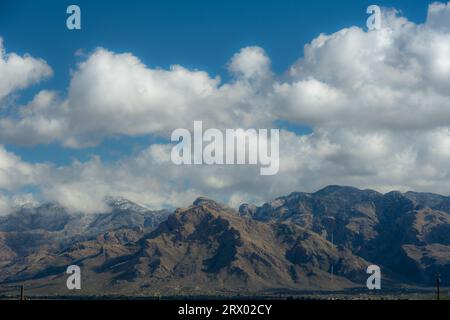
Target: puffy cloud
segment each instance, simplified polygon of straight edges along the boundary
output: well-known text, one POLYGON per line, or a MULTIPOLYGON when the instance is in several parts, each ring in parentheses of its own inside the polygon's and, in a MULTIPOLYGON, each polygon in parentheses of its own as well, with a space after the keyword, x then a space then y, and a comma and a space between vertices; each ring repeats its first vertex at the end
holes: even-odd
POLYGON ((54 92, 44 91, 39 93, 18 117, 5 118, 0 121, 0 139, 4 142, 28 144, 45 143, 58 141, 69 147, 83 147, 97 144, 105 137, 120 135, 134 136, 148 134, 168 136, 173 129, 188 125, 199 118, 209 127, 228 127, 232 125, 248 126, 257 122, 270 124, 271 119, 267 119, 264 109, 268 108, 264 95, 260 96, 256 94, 257 88, 245 80, 267 77, 268 59, 260 48, 247 48, 234 57, 230 67, 236 74, 236 80, 222 85, 219 78, 211 78, 206 72, 188 70, 175 64, 168 70, 147 68, 138 58, 129 53, 118 54, 99 48, 90 55, 87 60, 79 64, 72 77, 67 98, 59 101, 54 92), (254 58, 258 60, 245 69, 245 64, 254 58), (23 137, 29 137, 27 142, 23 137))
POLYGON ((347 128, 352 127, 377 129, 384 128, 393 130, 406 129, 422 129, 426 130, 440 126, 447 126, 450 120, 450 109, 447 103, 450 93, 450 33, 441 28, 449 23, 438 17, 450 13, 449 5, 433 4, 430 8, 427 22, 422 25, 417 25, 397 15, 396 11, 385 11, 382 18, 382 29, 367 32, 357 27, 346 28, 330 35, 321 35, 305 46, 305 55, 289 71, 290 80, 274 86, 279 100, 278 116, 283 117, 291 117, 295 120, 309 123, 317 127, 330 126, 347 128))
POLYGON ((30 103, 20 108, 19 114, 19 118, 15 117, 4 117, 0 118, 0 139, 11 144, 28 145, 32 145, 42 143, 49 143, 60 137, 64 136, 67 132, 67 109, 58 98, 56 92, 50 91, 40 91, 30 103))
MULTIPOLYGON (((150 134, 168 136, 173 129, 190 126, 193 120, 201 120, 209 127, 271 127, 276 119, 286 119, 315 127, 355 127, 376 130, 380 128, 393 130, 428 129, 449 125, 450 109, 447 104, 450 94, 450 34, 445 27, 450 24, 445 18, 450 11, 450 5, 436 3, 429 6, 428 19, 425 24, 414 24, 391 10, 383 11, 382 30, 366 31, 357 27, 346 28, 329 35, 321 34, 305 47, 304 56, 290 68, 287 77, 277 79, 270 69, 270 60, 260 47, 246 47, 232 57, 227 67, 234 76, 232 82, 224 83, 202 71, 190 70, 176 65, 167 70, 147 67, 136 57, 129 53, 119 54, 100 48, 96 50, 80 63, 73 74, 67 96, 59 101, 48 98, 46 107, 36 108, 30 113, 22 113, 17 117, 2 119, 0 141, 25 143, 23 136, 29 136, 29 143, 46 143, 56 140, 71 148, 97 144, 105 137, 121 135, 132 136, 150 134)), ((45 91, 34 100, 42 100, 42 96, 51 96, 45 91)))
POLYGON ((450 5, 448 2, 447 4, 438 2, 433 2, 435 3, 430 4, 428 9, 427 20, 427 25, 431 28, 435 30, 439 30, 445 32, 450 32, 450 5))
POLYGON ((30 186, 42 186, 45 177, 48 176, 48 172, 49 166, 45 164, 31 164, 24 161, 14 154, 7 151, 4 147, 0 145, 0 216, 8 213, 16 207, 24 203, 33 203, 35 200, 32 194, 28 192, 23 192, 22 188, 30 186))
POLYGON ((12 208, 10 202, 10 200, 4 195, 0 193, 0 216, 6 215, 7 214, 11 212, 12 208))
POLYGON ((448 184, 450 173, 446 165, 450 159, 450 131, 446 129, 438 129, 426 134, 410 132, 406 135, 399 135, 391 132, 363 133, 352 130, 320 130, 310 135, 298 136, 291 132, 282 131, 280 139, 280 172, 273 176, 260 176, 258 167, 243 165, 234 165, 211 166, 203 165, 177 166, 170 161, 171 144, 163 145, 153 145, 137 154, 111 163, 103 163, 98 157, 84 163, 76 162, 69 166, 52 168, 45 177, 41 177, 41 190, 45 199, 55 200, 72 209, 93 212, 104 209, 103 198, 109 195, 125 197, 153 208, 185 206, 201 195, 212 197, 235 206, 244 201, 260 202, 298 190, 314 191, 326 185, 335 183, 373 188, 382 191, 397 189, 404 191, 411 189, 422 191, 434 191, 448 194, 448 184))
POLYGON ((236 77, 249 80, 254 79, 262 79, 267 78, 271 75, 270 66, 270 60, 267 56, 262 48, 258 47, 246 47, 238 53, 233 56, 229 64, 229 69, 236 77))
POLYGON ((24 186, 38 184, 41 180, 41 175, 45 175, 49 165, 43 164, 30 164, 24 161, 14 154, 8 151, 2 146, 0 146, 0 190, 15 191, 24 186))
POLYGON ((153 145, 137 154, 106 163, 97 157, 65 166, 33 165, 25 163, 4 149, 0 149, 0 189, 15 190, 24 185, 36 185, 43 199, 56 200, 72 209, 93 212, 104 209, 103 198, 108 195, 120 195, 156 208, 164 206, 185 206, 200 194, 216 198, 235 206, 244 201, 260 202, 297 190, 313 191, 328 184, 343 184, 386 191, 394 189, 449 193, 450 171, 446 169, 450 160, 450 33, 449 26, 450 4, 430 4, 427 21, 416 25, 392 10, 383 12, 382 30, 366 31, 357 27, 346 28, 329 35, 321 34, 305 47, 304 56, 295 63, 282 78, 272 74, 269 58, 260 47, 247 47, 234 55, 228 65, 233 78, 226 84, 204 72, 175 66, 168 70, 149 68, 130 53, 119 54, 103 49, 94 50, 74 71, 66 98, 51 91, 42 91, 14 117, 0 119, 0 141, 19 143, 47 143, 55 140, 72 147, 94 145, 109 136, 161 135, 168 138, 172 130, 179 127, 191 129, 194 120, 203 120, 205 127, 230 128, 269 128, 279 119, 311 126, 315 130, 312 134, 300 136, 283 130, 280 137, 280 172, 273 176, 260 176, 258 166, 176 166, 170 160, 171 144, 153 145))
POLYGON ((34 58, 28 55, 20 56, 14 53, 7 54, 3 46, 3 39, 0 37, 0 101, 14 91, 25 88, 42 80, 52 75, 52 70, 44 60, 34 58))

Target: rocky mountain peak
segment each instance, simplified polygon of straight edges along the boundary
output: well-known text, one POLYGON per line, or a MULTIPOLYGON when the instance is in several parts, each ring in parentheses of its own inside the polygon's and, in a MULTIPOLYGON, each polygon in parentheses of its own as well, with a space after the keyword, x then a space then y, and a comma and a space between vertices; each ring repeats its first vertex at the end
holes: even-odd
POLYGON ((135 292, 137 287, 150 294, 155 290, 171 294, 210 293, 275 290, 342 289, 364 286, 367 278, 366 269, 369 264, 379 264, 388 283, 427 286, 433 284, 435 271, 439 271, 444 279, 450 277, 450 198, 429 193, 399 192, 381 193, 349 187, 330 186, 314 193, 295 192, 259 206, 244 204, 240 206, 239 213, 225 205, 204 197, 197 198, 190 207, 178 209, 172 214, 166 211, 152 211, 131 201, 121 198, 108 199, 112 211, 106 213, 70 215, 61 206, 49 204, 30 209, 23 208, 21 212, 0 219, 0 281, 21 282, 26 281, 30 289, 34 287, 40 290, 66 276, 63 269, 70 264, 83 260, 85 277, 93 279, 96 284, 89 293, 108 292, 135 292), (334 283, 329 282, 331 268, 334 273, 334 283))
POLYGON ((149 209, 145 206, 129 200, 125 198, 121 197, 113 197, 109 196, 105 198, 105 200, 106 204, 114 210, 130 211, 129 210, 140 212, 148 211, 149 209))
POLYGON ((240 216, 245 217, 253 217, 253 216, 257 209, 257 206, 253 204, 249 204, 245 203, 241 205, 238 210, 240 216))
POLYGON ((193 202, 193 206, 200 207, 205 207, 213 210, 217 212, 224 212, 237 214, 234 210, 226 205, 220 203, 206 197, 199 197, 193 202))

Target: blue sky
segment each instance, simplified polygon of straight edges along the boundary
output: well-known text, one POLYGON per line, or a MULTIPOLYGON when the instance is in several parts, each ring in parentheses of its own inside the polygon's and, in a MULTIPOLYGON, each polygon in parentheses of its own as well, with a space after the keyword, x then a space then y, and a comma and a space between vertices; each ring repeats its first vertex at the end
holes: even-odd
MULTIPOLYGON (((88 53, 100 46, 116 52, 131 52, 148 66, 167 68, 173 64, 180 64, 190 69, 206 70, 212 76, 219 75, 227 81, 226 63, 235 52, 244 47, 254 45, 264 48, 271 59, 273 70, 277 73, 282 73, 302 55, 303 46, 320 33, 331 33, 350 25, 365 26, 366 17, 365 10, 373 1, 301 1, 297 0, 267 1, 206 0, 190 1, 107 1, 103 0, 89 1, 44 1, 0 0, 0 34, 4 39, 8 52, 27 53, 44 59, 54 70, 53 77, 42 83, 21 92, 20 101, 24 103, 40 90, 50 88, 64 92, 69 84, 71 71, 82 58, 73 55, 79 48, 88 53), (65 28, 66 9, 69 4, 78 4, 82 11, 82 31, 70 31, 65 28)), ((127 138, 121 137, 107 140, 97 147, 78 150, 63 148, 56 144, 27 147, 7 145, 8 149, 30 162, 50 161, 59 164, 66 164, 75 159, 85 160, 94 154, 100 155, 105 161, 114 160, 122 154, 128 154, 149 144, 149 138, 127 138)), ((432 1, 378 1, 378 5, 400 9, 411 21, 424 22, 426 15, 426 6, 432 1)), ((284 123, 282 127, 303 132, 310 132, 305 128, 284 123)))
POLYGON ((155 208, 186 205, 201 194, 235 206, 245 202, 260 203, 294 191, 315 191, 332 183, 382 191, 411 190, 450 194, 450 110, 450 3, 417 0, 379 1, 307 1, 293 0, 261 1, 252 0, 144 1, 49 1, 0 0, 0 49, 8 53, 0 55, 0 213, 31 199, 60 202, 71 210, 104 211, 104 196, 123 196, 155 208), (170 133, 177 128, 191 129, 194 120, 202 120, 206 126, 216 128, 280 128, 280 172, 272 177, 261 176, 254 166, 177 166, 170 161, 170 133), (75 3, 81 8, 82 31, 66 29, 66 8, 75 3), (382 7, 381 28, 367 31, 367 7, 373 3, 382 7))
MULTIPOLYGON (((40 1, 0 0, 0 28, 2 35, 8 42, 8 50, 16 52, 31 52, 49 62, 55 71, 55 77, 47 83, 52 86, 58 86, 62 89, 67 86, 69 68, 77 62, 73 54, 78 48, 83 48, 88 52, 99 46, 119 52, 130 51, 143 60, 147 65, 165 67, 175 63, 208 71, 212 74, 226 75, 224 65, 235 52, 248 45, 257 45, 263 47, 271 58, 274 70, 280 72, 285 70, 302 52, 303 45, 310 41, 320 33, 331 33, 349 25, 365 26, 366 17, 365 10, 373 1, 350 0, 336 1, 302 1, 298 0, 260 1, 215 0, 179 1, 168 0, 152 1, 133 0, 129 1, 64 1, 46 0, 40 1), (66 8, 71 3, 81 6, 83 17, 83 30, 75 32, 65 29, 66 8)), ((402 11, 411 21, 424 22, 427 5, 433 1, 418 0, 414 1, 376 1, 379 6, 394 7, 402 11)))

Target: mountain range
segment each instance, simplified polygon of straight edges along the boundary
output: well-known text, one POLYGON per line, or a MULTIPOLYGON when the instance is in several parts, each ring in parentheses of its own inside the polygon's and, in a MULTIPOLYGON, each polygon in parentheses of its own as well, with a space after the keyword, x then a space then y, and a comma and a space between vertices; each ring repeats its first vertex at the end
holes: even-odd
POLYGON ((259 206, 244 203, 236 210, 210 199, 199 197, 191 206, 170 212, 166 210, 153 211, 123 198, 107 198, 110 212, 96 214, 70 213, 57 203, 49 203, 38 206, 25 206, 6 216, 0 217, 0 294, 9 295, 23 282, 31 294, 44 296, 79 295, 110 295, 133 296, 174 295, 245 295, 275 293, 290 293, 323 290, 348 290, 366 287, 367 266, 375 264, 381 267, 383 288, 423 288, 433 286, 436 272, 440 272, 444 287, 450 280, 450 197, 429 193, 408 192, 404 193, 394 191, 384 194, 375 191, 339 186, 329 186, 314 193, 295 192, 259 206), (82 274, 82 290, 69 291, 66 286, 66 267, 73 264, 80 266, 82 274))

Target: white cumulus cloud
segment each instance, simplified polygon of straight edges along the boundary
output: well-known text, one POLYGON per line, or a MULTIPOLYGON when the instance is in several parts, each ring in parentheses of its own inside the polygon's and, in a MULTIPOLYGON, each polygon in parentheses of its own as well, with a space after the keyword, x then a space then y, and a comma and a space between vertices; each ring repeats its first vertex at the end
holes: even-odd
MULTIPOLYGON (((107 137, 151 135, 169 138, 175 128, 192 129, 194 120, 202 120, 205 127, 228 128, 272 128, 279 119, 312 127, 313 133, 303 136, 282 129, 280 139, 280 172, 273 176, 260 176, 258 166, 176 166, 170 160, 171 144, 154 144, 134 155, 128 155, 114 162, 106 162, 98 157, 64 166, 48 164, 29 164, 0 147, 0 189, 10 192, 25 186, 35 186, 44 200, 57 200, 69 208, 93 212, 104 209, 103 198, 108 195, 120 195, 155 208, 166 206, 184 206, 200 195, 210 196, 234 205, 244 201, 261 202, 294 191, 313 191, 328 184, 342 184, 387 191, 394 189, 450 193, 450 104, 450 4, 434 3, 429 6, 426 23, 420 24, 412 22, 394 10, 383 10, 381 30, 367 31, 354 25, 331 34, 321 34, 305 46, 304 53, 283 75, 276 75, 271 69, 270 59, 261 47, 245 47, 233 56, 227 65, 232 79, 226 83, 202 70, 192 70, 176 65, 169 69, 149 68, 131 53, 115 53, 99 47, 74 69, 67 95, 44 89, 29 103, 17 108, 17 115, 0 118, 0 143, 34 144, 56 142, 68 147, 94 146, 107 137)), ((0 206, 8 207, 6 192, 0 199, 0 206)))
POLYGON ((3 40, 0 36, 0 101, 8 95, 16 90, 23 89, 44 79, 52 75, 52 70, 44 60, 34 58, 29 55, 20 56, 14 53, 7 53, 4 48, 3 44, 3 40))

